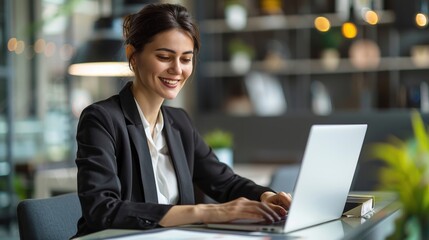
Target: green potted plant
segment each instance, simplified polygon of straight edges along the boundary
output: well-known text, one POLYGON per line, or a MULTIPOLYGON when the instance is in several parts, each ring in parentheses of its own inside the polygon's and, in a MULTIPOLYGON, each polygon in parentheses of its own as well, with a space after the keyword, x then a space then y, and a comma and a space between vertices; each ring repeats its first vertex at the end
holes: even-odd
POLYGON ((238 39, 233 39, 229 42, 228 47, 228 49, 230 57, 230 64, 233 71, 240 74, 244 74, 248 72, 250 70, 252 62, 252 58, 254 57, 255 53, 255 52, 254 48, 243 41, 244 40, 238 39))
POLYGON ((233 137, 231 133, 227 131, 219 129, 215 129, 205 134, 204 137, 205 142, 211 147, 220 161, 226 164, 231 167, 233 166, 233 137))
POLYGON ((388 143, 379 143, 372 146, 371 155, 378 159, 380 159, 386 163, 386 167, 380 170, 380 176, 381 188, 384 190, 389 190, 397 192, 401 205, 401 216, 395 221, 395 229, 388 239, 429 239, 429 135, 419 112, 414 109, 411 113, 411 121, 414 134, 414 137, 404 141, 393 137, 388 143))

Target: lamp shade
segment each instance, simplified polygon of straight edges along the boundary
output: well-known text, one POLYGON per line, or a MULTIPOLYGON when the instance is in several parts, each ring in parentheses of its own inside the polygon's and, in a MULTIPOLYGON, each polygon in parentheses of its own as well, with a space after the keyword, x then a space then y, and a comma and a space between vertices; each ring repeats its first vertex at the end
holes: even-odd
POLYGON ((118 34, 117 27, 115 28, 114 19, 110 18, 101 18, 96 22, 95 27, 94 37, 86 42, 81 46, 78 49, 73 57, 72 57, 68 71, 70 75, 81 76, 132 76, 133 74, 129 67, 125 54, 124 44, 120 34, 118 34))

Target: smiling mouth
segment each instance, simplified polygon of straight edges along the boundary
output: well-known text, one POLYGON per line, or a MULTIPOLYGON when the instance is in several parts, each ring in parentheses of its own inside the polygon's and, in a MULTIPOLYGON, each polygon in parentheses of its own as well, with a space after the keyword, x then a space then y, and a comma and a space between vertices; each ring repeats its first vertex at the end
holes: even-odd
POLYGON ((169 79, 163 78, 160 77, 160 79, 164 85, 168 86, 169 87, 175 87, 179 84, 180 80, 173 79, 169 79))

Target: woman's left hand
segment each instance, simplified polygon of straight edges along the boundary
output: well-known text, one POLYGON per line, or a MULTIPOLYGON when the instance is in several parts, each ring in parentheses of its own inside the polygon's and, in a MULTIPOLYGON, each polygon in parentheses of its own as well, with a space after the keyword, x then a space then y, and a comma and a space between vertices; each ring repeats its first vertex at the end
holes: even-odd
POLYGON ((281 216, 285 216, 291 204, 292 198, 290 194, 288 193, 282 192, 276 193, 268 191, 262 194, 260 198, 262 203, 263 202, 265 203, 269 206, 281 216))

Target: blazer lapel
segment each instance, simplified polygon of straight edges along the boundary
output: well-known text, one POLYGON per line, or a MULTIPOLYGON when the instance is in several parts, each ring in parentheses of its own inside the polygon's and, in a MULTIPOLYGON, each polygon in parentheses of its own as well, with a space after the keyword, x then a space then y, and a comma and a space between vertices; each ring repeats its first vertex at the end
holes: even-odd
POLYGON ((180 136, 180 132, 176 129, 174 127, 172 120, 168 118, 168 114, 163 111, 164 120, 166 124, 164 126, 166 134, 167 142, 170 153, 171 158, 175 169, 178 183, 180 198, 180 204, 194 204, 195 202, 194 197, 193 184, 187 162, 185 153, 183 148, 183 144, 180 136))
MULTIPOLYGON (((151 158, 144 129, 131 90, 132 81, 130 82, 119 92, 122 110, 125 116, 128 121, 127 128, 132 141, 137 152, 141 174, 141 180, 144 188, 145 202, 158 203, 155 178, 154 176, 151 158)), ((163 111, 164 121, 164 125, 168 147, 175 170, 178 183, 180 199, 180 204, 195 204, 194 197, 193 184, 188 166, 179 131, 173 127, 174 123, 168 116, 168 114, 163 111)))
POLYGON ((142 185, 143 185, 144 197, 146 202, 154 203, 158 203, 156 184, 154 175, 153 170, 152 162, 143 125, 141 121, 135 101, 130 88, 133 82, 129 82, 119 93, 121 105, 124 115, 128 121, 127 124, 127 129, 135 148, 137 153, 138 165, 140 169, 142 185))
POLYGON ((127 128, 138 155, 140 169, 141 175, 141 180, 143 184, 143 187, 145 199, 146 202, 154 203, 158 203, 156 185, 150 153, 147 143, 147 141, 143 127, 143 125, 128 125, 127 128))

